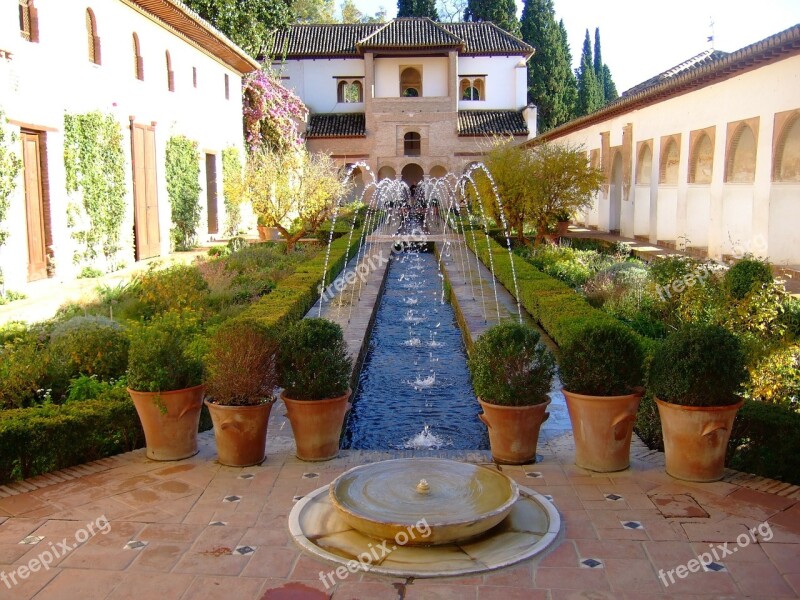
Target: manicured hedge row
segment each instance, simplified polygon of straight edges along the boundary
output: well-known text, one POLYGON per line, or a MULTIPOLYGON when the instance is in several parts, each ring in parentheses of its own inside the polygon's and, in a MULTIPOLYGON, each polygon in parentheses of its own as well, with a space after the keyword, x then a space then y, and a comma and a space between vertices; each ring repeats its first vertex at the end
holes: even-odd
MULTIPOLYGON (((298 265, 294 273, 280 281, 277 287, 269 294, 251 305, 238 315, 223 325, 246 323, 251 326, 268 332, 275 330, 288 322, 302 318, 313 305, 319 295, 319 290, 325 265, 326 252, 324 249, 310 260, 298 265)), ((351 239, 349 235, 334 240, 330 247, 330 254, 325 278, 326 286, 340 272, 348 260, 354 256, 360 243, 361 229, 355 229, 351 239)))
MULTIPOLYGON (((135 408, 125 391, 121 390, 103 398, 60 405, 49 405, 0 411, 0 484, 27 478, 81 464, 139 448, 144 445, 144 434, 135 408)), ((203 405, 199 427, 200 432, 212 429, 212 423, 207 408, 203 405)))
MULTIPOLYGON (((746 401, 736 418, 728 449, 728 466, 734 469, 800 485, 800 415, 781 406, 754 401, 746 401)), ((591 307, 585 299, 567 285, 539 271, 521 258, 514 256, 514 260, 521 304, 560 347, 579 332, 582 327, 591 322, 617 319, 600 310, 591 307)), ((649 448, 663 450, 663 441, 659 416, 655 403, 649 393, 642 400, 634 428, 649 448)), ((513 294, 514 286, 508 250, 492 239, 488 248, 484 238, 479 238, 476 254, 488 268, 490 251, 496 277, 513 294)), ((659 341, 640 337, 646 353, 651 355, 659 341)), ((475 250, 471 237, 466 235, 468 245, 475 250)))
MULTIPOLYGON (((558 345, 562 346, 589 324, 606 321, 618 323, 617 319, 602 310, 592 307, 585 299, 564 283, 540 271, 520 257, 513 256, 513 262, 516 273, 520 303, 558 345)), ((514 283, 509 251, 494 240, 490 240, 488 247, 485 238, 478 239, 476 254, 488 268, 491 253, 495 276, 513 295, 514 283)), ((651 353, 654 342, 640 337, 646 352, 651 353)), ((470 236, 466 236, 468 246, 474 250, 475 246, 470 236)))

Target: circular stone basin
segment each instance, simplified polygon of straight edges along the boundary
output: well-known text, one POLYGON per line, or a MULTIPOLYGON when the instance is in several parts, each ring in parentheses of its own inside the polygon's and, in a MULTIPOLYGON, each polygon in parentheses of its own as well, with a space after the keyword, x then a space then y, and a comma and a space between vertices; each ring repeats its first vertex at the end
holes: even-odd
POLYGON ((356 530, 378 539, 394 539, 406 546, 424 546, 444 544, 470 539, 494 527, 506 517, 519 497, 518 485, 502 473, 482 466, 442 459, 397 459, 359 466, 347 471, 330 484, 331 502, 345 521, 356 530))

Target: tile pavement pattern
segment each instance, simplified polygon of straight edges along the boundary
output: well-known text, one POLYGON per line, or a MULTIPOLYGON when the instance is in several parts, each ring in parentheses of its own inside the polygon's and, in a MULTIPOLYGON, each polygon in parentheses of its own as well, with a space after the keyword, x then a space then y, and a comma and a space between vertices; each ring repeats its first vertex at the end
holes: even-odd
MULTIPOLYGON (((603 598, 732 597, 791 598, 800 595, 800 499, 797 492, 785 495, 755 490, 736 483, 689 484, 671 479, 647 449, 637 443, 630 471, 597 475, 574 466, 571 435, 567 432, 540 444, 541 461, 534 466, 500 467, 515 480, 553 498, 564 519, 564 531, 551 552, 541 558, 489 574, 442 580, 391 579, 357 572, 327 590, 318 575, 333 568, 303 554, 290 542, 286 519, 296 499, 329 482, 354 465, 413 453, 346 452, 331 462, 316 464, 299 462, 282 441, 283 406, 277 406, 267 460, 262 465, 243 469, 218 465, 211 431, 201 435, 201 453, 190 459, 173 463, 153 463, 140 450, 15 486, 33 488, 0 498, 0 570, 8 574, 63 540, 75 544, 76 532, 103 515, 110 520, 110 532, 93 536, 56 560, 50 570, 33 573, 10 589, 0 582, 0 598, 71 599, 168 598, 243 598, 428 599, 603 598), (671 570, 718 544, 734 545, 736 537, 766 520, 774 533, 771 541, 760 540, 665 588, 658 576, 659 569, 671 570)), ((489 461, 486 452, 426 452, 481 463, 489 461)))

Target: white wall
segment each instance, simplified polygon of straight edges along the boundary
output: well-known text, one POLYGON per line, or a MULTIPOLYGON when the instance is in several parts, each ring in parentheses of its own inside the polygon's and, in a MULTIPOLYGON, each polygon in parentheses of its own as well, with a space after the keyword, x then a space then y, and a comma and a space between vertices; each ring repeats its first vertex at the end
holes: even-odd
POLYGON ((375 80, 375 98, 395 98, 400 97, 400 66, 422 66, 422 97, 448 97, 449 69, 449 61, 447 57, 416 57, 410 56, 406 58, 378 58, 374 60, 375 80))
MULTIPOLYGON (((563 136, 557 140, 583 144, 587 151, 601 146, 600 132, 610 131, 610 146, 620 145, 623 126, 631 122, 634 150, 638 141, 653 139, 653 178, 657 182, 661 136, 681 134, 679 183, 676 187, 653 184, 649 188, 636 185, 635 200, 634 230, 637 235, 648 235, 651 241, 670 240, 686 235, 695 246, 708 246, 710 255, 716 257, 735 252, 734 241, 746 248, 765 251, 774 263, 800 264, 800 244, 794 227, 787 224, 800 222, 800 186, 771 182, 773 129, 775 113, 800 109, 800 56, 793 56, 712 85, 608 119, 563 136), (759 124, 755 182, 751 184, 724 184, 725 152, 728 123, 758 117, 759 124), (714 162, 711 184, 706 186, 687 185, 690 131, 715 127, 714 162), (650 222, 645 234, 643 228, 648 212, 650 222)), ((609 205, 602 192, 596 204, 597 224, 600 230, 607 226, 609 205)), ((631 172, 635 173, 636 151, 631 153, 631 172)))
MULTIPOLYGON (((57 278, 74 277, 72 258, 74 244, 66 223, 67 198, 63 158, 63 126, 65 113, 82 113, 96 110, 114 115, 122 127, 129 209, 122 226, 123 246, 131 249, 128 264, 133 260, 133 207, 130 156, 130 117, 138 124, 156 124, 158 192, 162 252, 169 252, 170 210, 164 175, 164 149, 169 136, 183 134, 199 143, 202 220, 199 230, 201 239, 206 239, 205 152, 217 154, 219 225, 224 226, 224 217, 221 180, 221 149, 232 145, 242 148, 241 75, 118 0, 95 0, 86 4, 56 0, 36 0, 39 17, 39 43, 26 42, 19 34, 17 2, 0 3, 0 49, 14 53, 11 61, 0 60, 0 104, 9 119, 47 132, 50 201, 57 278), (85 11, 88 5, 94 11, 101 44, 102 65, 95 65, 88 60, 85 11), (144 82, 135 78, 132 33, 138 33, 144 65, 144 82), (168 92, 165 51, 170 50, 176 92, 168 92), (198 87, 192 87, 192 66, 198 71, 198 87), (229 99, 225 98, 224 75, 229 77, 229 99)), ((6 246, 0 249, 0 259, 9 287, 23 287, 27 278, 27 247, 23 186, 21 180, 15 192, 7 228, 13 232, 6 246)))
MULTIPOLYGON (((282 81, 283 85, 292 90, 300 97, 312 113, 327 113, 364 112, 364 103, 337 103, 337 89, 338 81, 335 77, 364 77, 365 73, 364 59, 309 59, 307 60, 289 60, 284 63, 278 63, 274 66, 287 78, 282 81)), ((369 91, 364 90, 365 97, 369 91)))
POLYGON ((517 56, 508 57, 504 56, 478 57, 459 56, 458 61, 458 73, 459 77, 467 75, 485 75, 485 85, 486 89, 485 100, 477 101, 464 101, 459 98, 458 106, 459 110, 482 110, 489 109, 522 110, 527 104, 527 72, 525 68, 517 68, 520 63, 524 64, 524 58, 517 56), (525 83, 520 87, 519 76, 521 72, 525 83), (519 91, 523 92, 521 98, 519 91))

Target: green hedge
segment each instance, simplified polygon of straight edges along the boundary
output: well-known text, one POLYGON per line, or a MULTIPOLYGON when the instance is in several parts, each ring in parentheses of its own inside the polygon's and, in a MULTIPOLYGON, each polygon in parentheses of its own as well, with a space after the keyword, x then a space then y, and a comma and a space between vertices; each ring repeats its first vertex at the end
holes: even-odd
MULTIPOLYGON (((782 406, 747 400, 736 418, 728 449, 728 467, 735 469, 800 485, 800 415, 782 406)), ((619 321, 602 310, 591 307, 581 295, 565 284, 541 272, 518 256, 513 256, 521 304, 561 348, 589 322, 619 321)), ((635 426, 636 432, 651 449, 664 450, 660 420, 653 396, 649 393, 642 399, 635 426)), ((496 278, 513 294, 514 287, 508 250, 492 239, 490 249, 483 238, 478 240, 477 255, 488 268, 491 250, 496 278)), ((646 353, 651 356, 659 341, 639 336, 646 353)), ((466 236, 468 245, 475 250, 470 236, 466 236)))
MULTIPOLYGON (((313 258, 297 266, 293 274, 281 280, 278 285, 271 293, 254 303, 228 322, 232 324, 246 322, 252 326, 268 332, 275 331, 285 324, 303 317, 317 300, 325 263, 326 251, 322 251, 313 258)), ((325 276, 326 286, 340 272, 348 260, 356 254, 361 238, 361 229, 355 229, 352 236, 344 236, 334 241, 331 245, 328 265, 325 276)))

